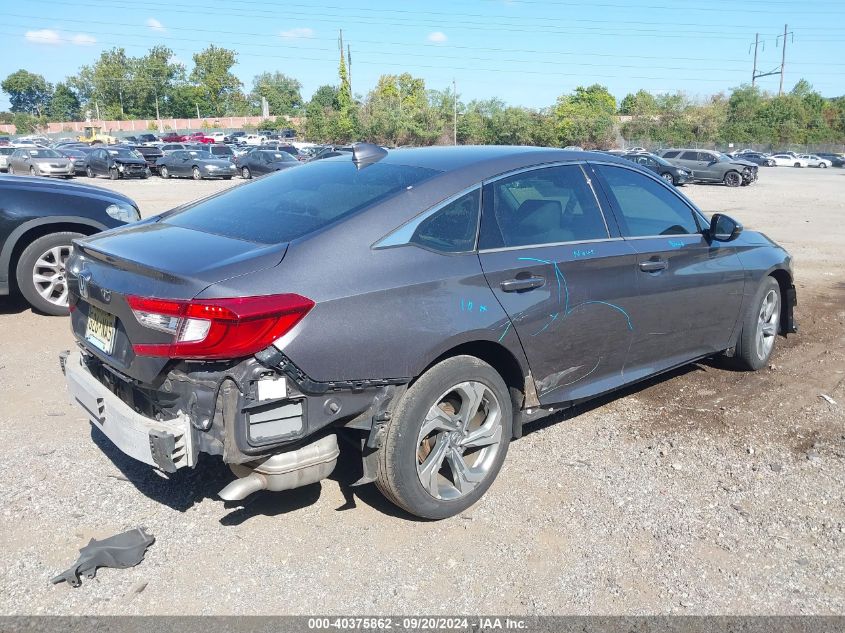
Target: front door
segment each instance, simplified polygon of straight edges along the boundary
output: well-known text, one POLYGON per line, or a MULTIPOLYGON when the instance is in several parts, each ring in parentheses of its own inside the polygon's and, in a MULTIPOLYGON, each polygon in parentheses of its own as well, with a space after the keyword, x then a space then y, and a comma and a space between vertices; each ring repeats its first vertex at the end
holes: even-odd
POLYGON ((622 384, 626 354, 635 330, 629 314, 629 303, 635 299, 636 255, 627 242, 619 238, 615 226, 608 226, 581 164, 569 164, 523 171, 486 184, 483 190, 482 226, 479 241, 479 258, 489 285, 510 319, 501 332, 502 339, 512 327, 518 336, 527 357, 541 403, 552 404, 591 396, 622 384))
POLYGON ((623 237, 637 253, 636 277, 637 299, 631 303, 630 316, 636 326, 625 372, 632 379, 653 373, 698 357, 722 351, 728 347, 738 320, 744 286, 744 271, 732 243, 710 242, 703 236, 701 221, 691 206, 672 187, 625 166, 597 165, 595 169, 615 215, 623 237))

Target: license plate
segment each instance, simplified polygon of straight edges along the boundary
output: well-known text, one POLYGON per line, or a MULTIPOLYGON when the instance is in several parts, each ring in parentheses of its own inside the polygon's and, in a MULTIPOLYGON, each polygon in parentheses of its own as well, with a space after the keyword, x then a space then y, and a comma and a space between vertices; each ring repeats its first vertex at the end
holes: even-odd
POLYGON ((108 355, 112 354, 114 344, 115 324, 115 316, 92 305, 89 308, 85 338, 90 343, 95 347, 108 355))

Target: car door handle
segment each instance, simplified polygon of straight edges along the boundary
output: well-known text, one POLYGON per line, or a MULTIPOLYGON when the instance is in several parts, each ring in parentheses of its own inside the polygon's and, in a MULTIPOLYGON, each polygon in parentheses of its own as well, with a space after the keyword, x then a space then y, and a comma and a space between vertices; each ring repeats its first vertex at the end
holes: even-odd
POLYGON ((500 283, 500 288, 505 292, 516 292, 529 290, 541 287, 545 284, 545 279, 542 277, 529 277, 525 278, 518 278, 506 280, 500 283))
POLYGON ((647 260, 639 263, 639 267, 641 271, 648 272, 657 272, 668 268, 668 262, 665 260, 647 260))

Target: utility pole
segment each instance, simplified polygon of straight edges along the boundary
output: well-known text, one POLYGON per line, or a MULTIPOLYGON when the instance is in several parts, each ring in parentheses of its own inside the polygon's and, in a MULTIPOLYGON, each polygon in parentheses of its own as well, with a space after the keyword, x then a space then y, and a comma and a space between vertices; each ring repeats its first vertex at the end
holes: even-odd
POLYGON ((351 58, 351 49, 350 44, 347 43, 347 67, 348 79, 350 90, 350 97, 353 93, 352 87, 352 76, 351 65, 352 67, 351 58))
POLYGON ((755 33, 754 52, 753 62, 752 81, 752 87, 755 86, 757 67, 757 57, 759 41, 759 33, 755 33))
POLYGON ((197 118, 199 121, 200 117, 200 113, 198 105, 198 103, 195 103, 197 115, 197 118))
POLYGON ((783 87, 784 75, 786 52, 786 41, 788 25, 785 24, 784 29, 783 37, 782 60, 780 71, 780 76, 779 97, 783 92, 783 87))
POLYGON ((454 103, 453 120, 453 144, 457 146, 457 98, 456 85, 456 81, 453 77, 453 98, 454 103))

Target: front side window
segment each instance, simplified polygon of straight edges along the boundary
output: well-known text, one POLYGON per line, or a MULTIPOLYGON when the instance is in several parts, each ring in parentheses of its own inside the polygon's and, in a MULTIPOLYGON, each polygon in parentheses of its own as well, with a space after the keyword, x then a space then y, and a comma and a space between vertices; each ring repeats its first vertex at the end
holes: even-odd
POLYGON ((410 241, 423 247, 442 252, 454 253, 471 251, 474 250, 480 205, 480 188, 475 190, 447 204, 422 221, 414 233, 410 241))
POLYGON ((485 186, 483 194, 484 202, 480 249, 536 245, 602 239, 609 237, 602 213, 580 166, 575 164, 531 170, 498 180, 485 186))
POLYGON ((597 167, 609 187, 608 194, 615 203, 615 207, 620 215, 619 220, 623 236, 630 237, 694 234, 700 232, 692 211, 675 193, 667 187, 647 176, 632 170, 614 166, 602 165, 597 167))

